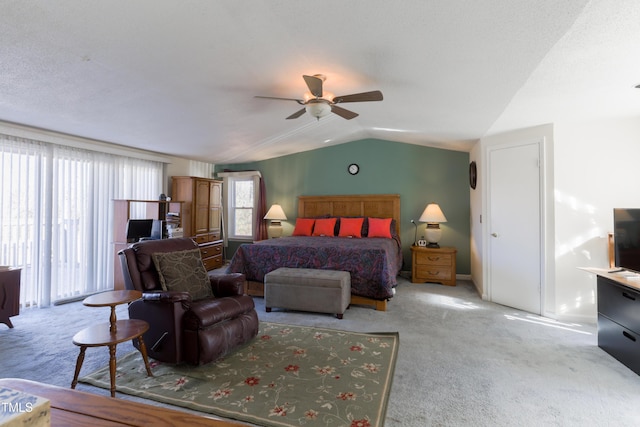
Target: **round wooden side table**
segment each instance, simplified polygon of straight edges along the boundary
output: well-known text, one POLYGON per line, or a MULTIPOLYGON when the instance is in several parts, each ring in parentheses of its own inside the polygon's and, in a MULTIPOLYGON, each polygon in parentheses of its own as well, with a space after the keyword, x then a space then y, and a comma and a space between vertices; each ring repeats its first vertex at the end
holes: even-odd
POLYGON ((110 375, 110 386, 111 397, 115 397, 116 353, 116 345, 124 341, 137 339, 139 343, 139 348, 143 358, 148 376, 152 376, 145 345, 142 335, 149 329, 148 323, 138 319, 131 319, 117 320, 115 310, 116 305, 128 303, 141 297, 141 292, 124 290, 107 292, 90 296, 83 301, 84 305, 92 307, 111 307, 110 321, 85 328, 74 335, 73 343, 81 348, 77 359, 75 372, 71 387, 75 389, 84 359, 85 352, 88 347, 94 347, 105 346, 109 347, 110 359, 109 363, 110 375))

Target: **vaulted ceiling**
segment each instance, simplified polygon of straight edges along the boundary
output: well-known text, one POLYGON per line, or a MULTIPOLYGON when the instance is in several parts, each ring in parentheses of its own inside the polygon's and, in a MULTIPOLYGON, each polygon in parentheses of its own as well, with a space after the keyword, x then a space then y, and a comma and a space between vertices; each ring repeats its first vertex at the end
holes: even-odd
POLYGON ((640 44, 640 3, 634 0, 402 0, 248 1, 226 0, 102 0, 4 0, 0 8, 0 120, 217 164, 254 161, 363 138, 375 138, 465 151, 489 131, 500 131, 568 118, 640 114, 640 68, 637 57, 640 44), (306 90, 303 74, 325 74, 324 87, 338 96, 380 89, 385 100, 343 105, 360 116, 348 121, 332 113, 318 121, 306 113, 293 121, 284 119, 301 108, 296 102, 260 99, 254 95, 300 98, 306 90))

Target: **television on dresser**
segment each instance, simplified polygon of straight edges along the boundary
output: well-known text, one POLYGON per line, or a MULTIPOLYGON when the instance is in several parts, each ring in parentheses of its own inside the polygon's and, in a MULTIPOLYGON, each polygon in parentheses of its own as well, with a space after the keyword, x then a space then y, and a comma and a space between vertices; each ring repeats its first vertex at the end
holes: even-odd
POLYGON ((615 266, 622 269, 629 270, 640 273, 640 208, 614 208, 614 254, 615 266))

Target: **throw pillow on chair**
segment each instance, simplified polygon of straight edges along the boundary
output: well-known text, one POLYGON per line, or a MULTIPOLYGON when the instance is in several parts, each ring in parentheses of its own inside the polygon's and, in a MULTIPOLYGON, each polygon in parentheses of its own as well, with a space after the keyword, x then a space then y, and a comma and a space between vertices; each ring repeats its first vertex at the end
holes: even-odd
POLYGON ((154 264, 158 272, 160 283, 163 290, 168 291, 188 292, 194 301, 213 297, 210 280, 201 257, 200 249, 192 249, 181 251, 152 254, 154 264))

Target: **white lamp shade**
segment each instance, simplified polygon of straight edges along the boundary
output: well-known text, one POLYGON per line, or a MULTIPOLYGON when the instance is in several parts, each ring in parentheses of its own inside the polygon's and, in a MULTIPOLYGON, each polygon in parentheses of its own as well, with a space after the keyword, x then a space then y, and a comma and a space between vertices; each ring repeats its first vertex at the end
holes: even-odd
POLYGON ((287 218, 282 208, 279 204, 273 204, 268 211, 264 218, 264 219, 269 220, 287 220, 287 218))
POLYGON ((427 206, 419 219, 420 222, 433 223, 440 223, 447 222, 447 220, 438 204, 432 203, 427 205, 427 206))

